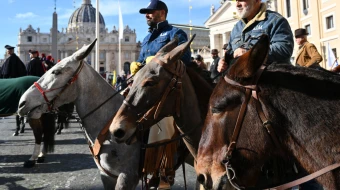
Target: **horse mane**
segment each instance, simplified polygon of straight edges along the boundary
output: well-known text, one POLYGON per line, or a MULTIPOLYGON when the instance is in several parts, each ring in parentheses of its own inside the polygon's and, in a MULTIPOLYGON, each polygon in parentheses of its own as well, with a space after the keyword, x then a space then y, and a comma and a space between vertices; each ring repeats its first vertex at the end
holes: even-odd
MULTIPOLYGON (((191 66, 186 66, 186 71, 193 85, 199 105, 200 111, 203 118, 203 120, 206 116, 208 111, 208 106, 209 100, 213 90, 213 86, 214 86, 210 77, 210 72, 202 69, 203 68, 191 66)), ((195 64, 190 64, 193 65, 195 64)))
POLYGON ((323 69, 320 70, 300 67, 296 67, 292 65, 284 64, 273 64, 268 66, 267 70, 260 79, 259 84, 270 84, 298 92, 303 93, 316 98, 323 99, 340 99, 340 75, 323 69))

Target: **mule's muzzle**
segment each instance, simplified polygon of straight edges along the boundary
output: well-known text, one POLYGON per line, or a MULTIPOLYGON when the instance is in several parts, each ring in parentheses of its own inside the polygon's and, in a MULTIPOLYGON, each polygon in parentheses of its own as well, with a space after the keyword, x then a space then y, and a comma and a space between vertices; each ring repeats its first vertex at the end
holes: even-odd
POLYGON ((210 176, 210 178, 206 175, 202 174, 198 174, 197 179, 198 182, 202 185, 203 185, 204 189, 212 189, 212 180, 210 176))

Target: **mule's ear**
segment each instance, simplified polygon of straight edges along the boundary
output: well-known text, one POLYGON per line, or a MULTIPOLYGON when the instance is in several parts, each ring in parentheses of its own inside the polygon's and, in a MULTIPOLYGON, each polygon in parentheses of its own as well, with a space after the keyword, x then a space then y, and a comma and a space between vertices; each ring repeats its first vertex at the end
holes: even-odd
POLYGON ((165 61, 166 59, 165 63, 171 63, 179 59, 190 45, 191 43, 194 39, 196 35, 195 33, 190 40, 185 43, 182 44, 178 46, 169 53, 168 54, 164 56, 165 61))
POLYGON ((80 49, 76 52, 74 53, 73 57, 78 61, 82 60, 89 55, 89 54, 92 50, 96 43, 97 39, 95 39, 92 43, 86 46, 85 44, 81 49, 80 49))
POLYGON ((269 37, 266 35, 262 35, 258 41, 253 47, 253 48, 238 58, 238 59, 233 65, 228 73, 228 77, 235 80, 236 79, 249 78, 254 76, 259 68, 260 68, 262 64, 266 63, 269 50, 269 37))
POLYGON ((179 40, 177 34, 173 39, 164 46, 157 52, 155 56, 162 55, 171 51, 176 47, 177 47, 178 43, 179 40))

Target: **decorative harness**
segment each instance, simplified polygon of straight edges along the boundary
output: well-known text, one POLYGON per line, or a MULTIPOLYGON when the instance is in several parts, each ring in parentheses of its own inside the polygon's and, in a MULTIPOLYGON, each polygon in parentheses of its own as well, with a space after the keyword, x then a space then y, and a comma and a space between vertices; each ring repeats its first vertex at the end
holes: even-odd
MULTIPOLYGON (((234 86, 245 88, 245 99, 241 106, 236 122, 235 126, 230 143, 227 149, 227 151, 222 162, 225 165, 227 177, 231 185, 236 189, 240 190, 242 189, 247 189, 239 186, 233 181, 236 176, 235 170, 233 168, 230 163, 230 161, 232 158, 233 151, 235 150, 237 142, 242 126, 245 115, 250 98, 253 97, 256 103, 256 109, 263 126, 266 130, 270 136, 275 145, 284 156, 284 152, 272 126, 270 120, 268 120, 263 111, 262 106, 257 94, 258 92, 258 88, 257 84, 264 70, 266 69, 267 65, 263 64, 258 70, 253 79, 253 85, 243 85, 233 80, 228 78, 226 74, 224 78, 226 82, 234 86)), ((340 163, 335 163, 309 175, 285 184, 276 187, 265 189, 268 190, 284 190, 299 185, 315 178, 335 169, 340 167, 340 163)))
MULTIPOLYGON (((57 98, 71 85, 78 79, 79 74, 84 66, 84 61, 82 60, 73 75, 64 86, 52 89, 47 90, 43 90, 41 86, 36 82, 35 81, 34 85, 42 95, 44 98, 48 106, 49 111, 51 112, 55 111, 54 106, 54 104, 57 98), (59 89, 63 89, 50 101, 49 101, 46 95, 46 93, 54 91, 59 89)), ((109 129, 111 123, 116 113, 115 113, 112 118, 104 127, 100 132, 97 137, 94 143, 92 143, 92 142, 88 135, 87 135, 86 136, 88 143, 90 151, 95 161, 102 171, 112 178, 116 178, 119 177, 113 174, 109 171, 104 168, 103 167, 100 162, 99 156, 98 156, 102 145, 106 139, 109 129)), ((118 93, 118 92, 113 95, 107 100, 99 106, 92 111, 85 115, 81 120, 85 120, 84 119, 95 111, 102 105, 118 93)))

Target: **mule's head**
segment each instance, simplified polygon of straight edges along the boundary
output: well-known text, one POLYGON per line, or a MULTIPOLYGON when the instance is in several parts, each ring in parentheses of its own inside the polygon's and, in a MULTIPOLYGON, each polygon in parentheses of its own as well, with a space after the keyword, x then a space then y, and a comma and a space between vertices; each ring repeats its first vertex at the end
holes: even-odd
POLYGON ((64 104, 72 102, 76 99, 77 95, 77 90, 74 84, 67 87, 65 85, 73 79, 72 84, 77 78, 77 73, 84 58, 90 53, 96 42, 96 40, 89 45, 83 47, 77 51, 72 55, 62 60, 45 73, 37 82, 37 84, 31 86, 22 96, 19 103, 19 109, 18 111, 20 115, 24 115, 28 114, 29 118, 40 118, 41 114, 50 111, 50 109, 56 108, 64 104), (50 107, 53 105, 53 108, 50 107))
MULTIPOLYGON (((228 83, 224 80, 220 80, 214 90, 209 103, 209 110, 205 122, 199 146, 197 158, 197 164, 195 168, 198 176, 198 181, 205 186, 206 189, 227 189, 226 186, 228 183, 225 163, 226 161, 226 154, 227 148, 231 141, 236 122, 242 102, 245 100, 245 89, 241 87, 232 85, 228 83)), ((254 162, 250 162, 256 155, 257 148, 254 148, 255 141, 262 137, 252 130, 245 132, 247 130, 260 123, 256 111, 248 106, 241 131, 237 142, 236 149, 233 153, 230 163, 234 170, 236 175, 233 181, 242 186, 243 185, 255 183, 254 179, 258 177, 258 170, 255 171, 246 169, 254 162)), ((252 85, 252 81, 256 73, 262 64, 266 62, 266 58, 269 50, 269 40, 267 36, 263 36, 253 48, 236 60, 227 73, 227 77, 243 85, 252 85)), ((230 170, 231 175, 235 174, 230 170)))
MULTIPOLYGON (((176 90, 172 89, 170 90, 168 95, 164 98, 161 106, 158 105, 170 83, 172 82, 174 74, 168 70, 175 71, 181 64, 177 62, 193 39, 185 43, 178 46, 178 38, 176 37, 161 49, 157 53, 153 59, 140 70, 138 72, 134 77, 133 83, 123 105, 121 106, 114 119, 110 127, 110 131, 113 139, 114 139, 118 142, 125 142, 131 138, 136 130, 137 122, 142 116, 148 112, 150 117, 142 122, 144 127, 149 127, 156 123, 164 117, 166 116, 173 115, 175 101, 177 96, 183 96, 175 93, 176 90), (149 111, 152 107, 159 107, 156 112, 156 109, 149 111), (157 116, 154 115, 157 112, 157 116)), ((184 75, 184 67, 182 64, 182 72, 178 74, 184 75)))

